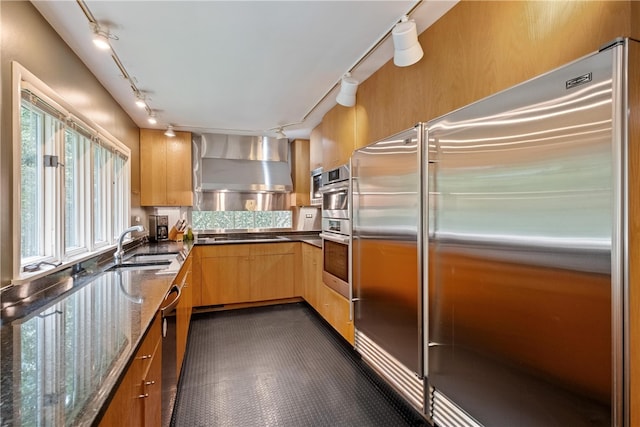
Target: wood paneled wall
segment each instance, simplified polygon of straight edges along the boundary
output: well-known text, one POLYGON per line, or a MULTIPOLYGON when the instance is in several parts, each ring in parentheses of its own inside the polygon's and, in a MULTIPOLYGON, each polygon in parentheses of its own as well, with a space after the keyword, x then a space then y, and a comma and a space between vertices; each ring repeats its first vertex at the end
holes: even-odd
POLYGON ((631 23, 640 21, 640 5, 627 1, 519 1, 505 2, 483 1, 462 1, 418 37, 425 53, 421 61, 411 67, 395 67, 391 60, 359 86, 356 105, 352 110, 338 105, 328 112, 322 124, 331 130, 335 123, 350 121, 356 129, 354 149, 410 127, 420 121, 430 120, 567 63, 592 52, 615 37, 639 35, 640 29, 632 28, 631 23), (349 118, 354 109, 356 113, 355 120, 349 118))

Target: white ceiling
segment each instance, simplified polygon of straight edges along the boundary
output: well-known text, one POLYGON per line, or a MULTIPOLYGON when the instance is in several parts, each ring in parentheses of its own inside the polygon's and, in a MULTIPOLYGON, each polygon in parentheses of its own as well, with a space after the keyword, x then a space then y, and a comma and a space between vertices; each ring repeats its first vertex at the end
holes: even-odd
MULTIPOLYGON (((420 3, 410 17, 416 21, 419 34, 448 11, 458 0, 319 1, 89 1, 85 3, 99 24, 118 37, 110 44, 138 89, 146 94, 149 107, 156 112, 159 124, 152 126, 147 121, 147 112, 135 106, 133 92, 109 54, 94 47, 89 23, 77 1, 50 1, 33 1, 39 11, 96 76, 140 128, 162 128, 172 123, 176 129, 196 132, 231 133, 251 135, 274 135, 274 129, 283 125, 289 138, 308 138, 311 130, 334 105, 340 79, 416 4, 420 3)), ((363 81, 390 59, 394 53, 390 36, 351 73, 358 81, 363 81)))

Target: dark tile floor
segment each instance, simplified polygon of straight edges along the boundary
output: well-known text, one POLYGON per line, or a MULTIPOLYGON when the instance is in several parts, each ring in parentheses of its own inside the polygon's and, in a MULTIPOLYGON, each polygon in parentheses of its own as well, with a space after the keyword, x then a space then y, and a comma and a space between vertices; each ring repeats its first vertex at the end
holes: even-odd
POLYGON ((428 425, 421 417, 384 384, 326 324, 304 303, 211 313, 193 316, 189 341, 171 426, 333 426, 409 426, 428 425))

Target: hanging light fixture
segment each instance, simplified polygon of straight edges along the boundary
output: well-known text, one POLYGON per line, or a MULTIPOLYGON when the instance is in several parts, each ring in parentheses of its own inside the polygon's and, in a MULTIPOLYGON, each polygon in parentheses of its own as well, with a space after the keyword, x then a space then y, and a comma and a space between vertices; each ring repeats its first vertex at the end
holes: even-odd
POLYGON ((149 111, 148 121, 150 124, 155 125, 157 122, 156 115, 152 110, 150 113, 149 111))
POLYGON ((347 107, 351 107, 355 105, 356 101, 356 94, 359 83, 356 79, 352 78, 350 73, 346 73, 341 80, 340 92, 338 94, 336 98, 337 103, 347 107))
POLYGON ((164 134, 165 136, 170 137, 175 137, 176 135, 175 133, 172 125, 168 125, 167 129, 164 134))
POLYGON ((282 127, 279 127, 276 131, 276 138, 279 139, 288 139, 285 133, 284 132, 282 127))
POLYGON ((407 16, 404 16, 401 21, 395 25, 392 31, 392 35, 394 47, 394 64, 397 66, 409 66, 414 64, 420 60, 423 56, 423 51, 417 37, 417 31, 415 21, 409 20, 407 16))

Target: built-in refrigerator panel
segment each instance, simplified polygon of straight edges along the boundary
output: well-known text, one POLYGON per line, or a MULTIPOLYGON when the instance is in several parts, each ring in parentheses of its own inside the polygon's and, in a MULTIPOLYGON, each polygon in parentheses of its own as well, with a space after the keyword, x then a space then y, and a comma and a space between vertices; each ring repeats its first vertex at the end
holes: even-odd
POLYGON ((428 142, 434 153, 429 173, 428 278, 429 286, 428 379, 431 390, 431 410, 437 425, 536 426, 609 426, 616 423, 611 404, 619 388, 619 354, 615 348, 621 337, 619 323, 620 313, 612 296, 619 295, 621 286, 617 271, 618 251, 620 220, 620 142, 614 129, 619 118, 614 116, 620 46, 587 57, 428 123, 428 142), (452 422, 448 411, 452 401, 469 422, 452 422))
POLYGON ((423 405, 423 342, 421 239, 421 148, 423 125, 418 126, 355 151, 351 159, 352 187, 352 271, 354 318, 356 333, 356 350, 402 392, 406 392, 414 405, 421 409, 423 405))

